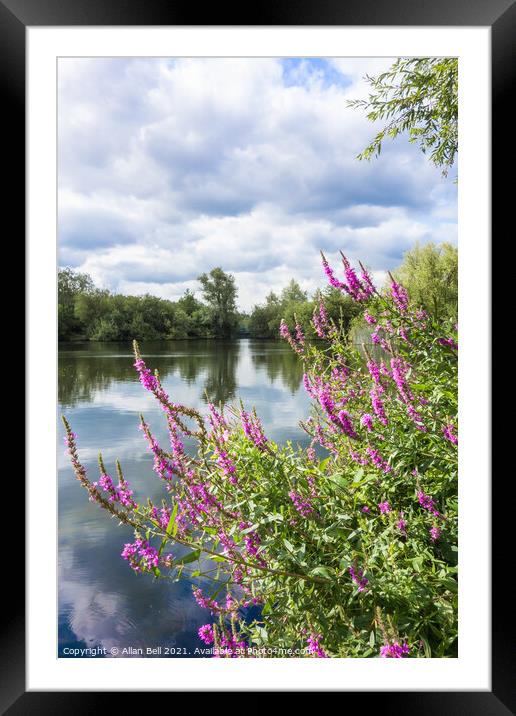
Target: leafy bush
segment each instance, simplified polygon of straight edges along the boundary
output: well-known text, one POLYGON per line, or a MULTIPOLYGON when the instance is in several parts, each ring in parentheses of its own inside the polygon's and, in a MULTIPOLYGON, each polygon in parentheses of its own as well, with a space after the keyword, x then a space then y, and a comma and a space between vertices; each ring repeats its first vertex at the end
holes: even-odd
POLYGON ((301 425, 311 438, 310 447, 280 446, 267 438, 257 415, 241 406, 223 409, 210 403, 208 417, 173 402, 145 364, 135 343, 135 365, 143 387, 153 393, 164 411, 170 442, 166 448, 158 444, 143 416, 140 426, 167 496, 160 505, 136 500, 117 462, 117 482, 107 472, 101 457, 99 482, 91 482, 79 460, 75 436, 65 419, 66 441, 76 476, 96 503, 135 529, 135 542, 125 545, 122 556, 133 570, 160 578, 195 580, 194 597, 212 618, 198 633, 216 656, 403 657, 452 657, 457 655, 457 356, 456 327, 411 306, 405 288, 391 278, 389 294, 378 294, 364 268, 359 276, 344 257, 344 281, 337 278, 323 256, 323 266, 331 286, 359 303, 372 330, 372 345, 355 348, 340 324, 330 318, 322 301, 313 313, 313 329, 321 340, 310 344, 299 325, 291 330, 284 321, 279 330, 305 365, 304 385, 313 399, 313 414, 301 425), (185 452, 184 438, 195 438, 198 448, 195 456, 185 452))

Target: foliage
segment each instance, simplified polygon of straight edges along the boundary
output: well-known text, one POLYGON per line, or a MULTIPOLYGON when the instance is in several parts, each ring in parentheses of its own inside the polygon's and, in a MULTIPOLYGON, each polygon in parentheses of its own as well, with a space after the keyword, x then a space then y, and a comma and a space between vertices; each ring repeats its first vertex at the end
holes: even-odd
MULTIPOLYGON (((228 320, 219 321, 213 306, 200 302, 188 288, 182 297, 175 302, 149 295, 131 296, 111 293, 107 290, 96 288, 88 275, 75 272, 70 268, 59 269, 58 284, 59 340, 86 339, 96 341, 160 340, 228 335, 227 331, 235 332, 238 315, 232 312, 228 320)), ((233 277, 223 273, 223 281, 232 285, 235 297, 237 292, 233 284, 233 277)))
POLYGON ((59 269, 58 276, 58 332, 59 340, 63 340, 67 336, 78 333, 83 327, 80 320, 75 314, 75 301, 78 295, 87 295, 94 291, 94 286, 90 276, 84 273, 74 272, 71 268, 59 269))
POLYGON ((404 254, 403 264, 394 273, 395 278, 406 287, 414 304, 422 307, 438 319, 450 318, 456 321, 458 309, 458 252, 457 248, 448 243, 436 245, 429 243, 422 246, 418 244, 412 249, 404 254))
POLYGON ((394 138, 404 132, 408 132, 410 142, 417 142, 424 153, 429 153, 431 161, 446 175, 449 168, 453 165, 458 148, 458 62, 456 58, 432 58, 404 59, 398 58, 388 71, 375 77, 365 76, 373 91, 366 100, 350 100, 348 106, 366 108, 368 120, 388 120, 386 124, 357 158, 369 159, 380 154, 385 137, 394 138))
POLYGON ((122 556, 136 573, 149 573, 157 578, 195 580, 194 598, 212 617, 198 635, 218 656, 405 657, 454 657, 457 653, 457 351, 455 329, 448 320, 437 320, 410 304, 404 287, 393 279, 386 294, 376 292, 365 269, 359 278, 344 257, 344 280, 339 280, 323 257, 323 265, 331 285, 365 308, 364 318, 373 328, 371 340, 387 358, 379 362, 353 346, 340 324, 330 319, 322 301, 313 316, 313 327, 321 341, 309 343, 298 323, 292 332, 284 321, 279 329, 305 367, 304 385, 314 400, 312 416, 302 425, 312 440, 308 449, 268 441, 256 412, 247 412, 242 404, 224 412, 210 402, 208 417, 170 400, 158 376, 147 368, 135 343, 135 366, 144 388, 154 394, 166 416, 170 446, 159 445, 142 415, 140 425, 166 493, 161 505, 136 500, 117 462, 117 482, 109 475, 101 457, 99 482, 90 482, 79 459, 75 435, 65 419, 66 441, 76 476, 95 502, 135 530, 135 541, 124 546, 122 556), (198 451, 192 455, 185 450, 185 439, 196 441, 198 451))
POLYGON ((302 327, 307 337, 316 338, 317 336, 312 324, 312 317, 321 299, 324 300, 329 317, 336 321, 340 321, 344 330, 347 330, 353 317, 361 313, 362 307, 340 291, 330 286, 326 287, 323 291, 317 291, 312 299, 308 299, 308 295, 294 279, 281 292, 279 296, 273 292, 269 294, 263 304, 255 305, 249 319, 249 329, 250 335, 255 337, 274 338, 278 336, 280 324, 282 319, 292 323, 297 321, 302 327))
POLYGON ((234 331, 238 323, 236 302, 237 290, 233 276, 224 272, 219 266, 211 270, 209 274, 204 273, 197 278, 201 284, 204 298, 208 305, 210 313, 210 317, 214 333, 219 336, 226 337, 230 336, 234 331))

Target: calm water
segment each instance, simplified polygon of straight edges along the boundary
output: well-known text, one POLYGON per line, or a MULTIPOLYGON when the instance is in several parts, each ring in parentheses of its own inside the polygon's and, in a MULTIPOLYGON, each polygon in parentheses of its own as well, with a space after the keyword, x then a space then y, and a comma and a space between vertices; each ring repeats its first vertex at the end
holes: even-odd
MULTIPOLYGON (((143 649, 143 656, 195 656, 194 649, 203 646, 197 637, 197 629, 209 620, 209 614, 195 605, 189 584, 154 580, 148 575, 136 575, 119 555, 124 543, 132 540, 132 529, 119 525, 102 510, 88 501, 87 493, 75 479, 62 445, 63 430, 60 423, 58 452, 59 546, 59 656, 68 656, 66 650, 72 648, 102 647, 108 651, 118 649, 121 657, 123 649, 143 649), (146 649, 163 648, 162 653, 147 654, 146 649), (166 647, 177 653, 165 654, 166 647)), ((152 460, 138 427, 141 411, 158 439, 165 438, 163 413, 137 380, 130 344, 122 343, 61 344, 59 352, 59 414, 65 414, 78 436, 79 455, 92 481, 98 477, 97 456, 101 450, 108 470, 113 474, 115 458, 119 458, 137 497, 147 496, 159 503, 165 493, 152 469, 152 460)), ((205 392, 216 402, 233 402, 240 396, 246 405, 255 406, 269 437, 278 442, 289 440, 306 445, 306 437, 297 422, 309 414, 309 401, 301 385, 302 373, 300 364, 289 347, 279 342, 243 339, 236 341, 174 341, 142 344, 141 349, 148 366, 159 370, 164 387, 174 400, 206 412, 205 392)))

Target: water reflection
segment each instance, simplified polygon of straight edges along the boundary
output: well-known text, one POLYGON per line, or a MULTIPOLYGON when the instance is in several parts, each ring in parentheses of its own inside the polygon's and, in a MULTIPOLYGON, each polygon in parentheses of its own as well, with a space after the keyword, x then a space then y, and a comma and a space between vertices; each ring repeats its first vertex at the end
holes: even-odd
POLYGON ((257 370, 264 369, 271 383, 273 383, 279 378, 281 383, 288 388, 292 394, 296 394, 302 380, 303 371, 302 364, 296 354, 291 350, 285 351, 282 347, 276 346, 271 347, 271 343, 263 342, 254 342, 252 358, 253 363, 257 370))
MULTIPOLYGON (((58 454, 59 524, 59 655, 65 648, 101 646, 107 649, 130 647, 143 649, 164 646, 186 649, 190 653, 179 656, 195 656, 194 650, 202 645, 197 638, 197 629, 210 618, 192 599, 190 584, 159 581, 134 574, 120 557, 123 543, 133 538, 131 530, 121 527, 88 501, 86 494, 75 479, 62 446, 62 430, 60 425, 58 454)), ((149 366, 159 370, 164 387, 174 399, 206 412, 205 390, 214 401, 231 402, 241 396, 247 406, 256 406, 268 437, 281 443, 290 440, 306 444, 306 437, 297 422, 309 414, 309 401, 301 385, 302 367, 287 345, 269 341, 241 340, 237 341, 179 341, 142 344, 141 348, 149 366)), ((89 344, 62 345, 59 354, 59 389, 60 411, 66 414, 79 438, 79 453, 91 478, 97 479, 97 451, 101 450, 110 470, 116 457, 122 460, 125 474, 139 497, 148 496, 158 503, 163 494, 159 481, 152 471, 152 461, 138 428, 138 415, 142 410, 159 440, 165 437, 163 414, 151 396, 142 389, 135 374, 130 344, 125 343, 89 344)))
MULTIPOLYGON (((142 353, 153 369, 157 369, 163 381, 170 375, 176 375, 186 384, 198 383, 199 376, 203 376, 203 391, 218 402, 227 402, 235 398, 236 386, 236 372, 240 348, 240 341, 176 341, 153 343, 149 342, 141 345, 142 353)), ((62 344, 59 353, 59 403, 64 406, 73 406, 80 402, 91 402, 95 393, 107 390, 113 382, 123 382, 136 380, 130 343, 88 343, 62 344)))

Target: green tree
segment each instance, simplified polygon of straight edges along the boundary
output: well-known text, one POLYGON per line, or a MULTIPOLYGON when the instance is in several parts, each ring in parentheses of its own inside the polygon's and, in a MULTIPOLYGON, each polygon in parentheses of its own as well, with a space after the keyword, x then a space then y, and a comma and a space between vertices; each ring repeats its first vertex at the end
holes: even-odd
POLYGON ((209 274, 204 273, 197 278, 201 284, 204 298, 209 306, 213 330, 216 336, 227 337, 231 335, 235 329, 237 322, 237 311, 236 302, 237 290, 234 277, 230 274, 225 273, 219 266, 211 270, 209 274))
POLYGON ((201 304, 195 297, 194 293, 187 288, 184 294, 177 302, 178 307, 184 311, 187 316, 191 316, 194 312, 200 308, 201 304))
MULTIPOLYGON (((75 298, 75 303, 74 310, 75 316, 84 328, 84 331, 87 337, 93 340, 115 340, 97 337, 98 331, 98 325, 102 319, 106 317, 110 310, 110 295, 109 291, 95 288, 93 290, 83 293, 78 293, 75 298)), ((116 322, 110 330, 110 334, 116 329, 116 322)), ((106 329, 104 327, 101 332, 103 336, 106 329)))
POLYGON ((75 304, 77 296, 83 294, 87 295, 92 293, 95 289, 92 279, 88 274, 77 272, 70 268, 58 269, 58 334, 59 340, 67 340, 81 335, 84 331, 84 326, 80 319, 75 315, 75 304))
POLYGON ((308 296, 307 292, 302 290, 298 282, 293 279, 292 278, 288 285, 282 290, 280 300, 283 305, 290 303, 300 303, 306 301, 308 296))
POLYGON ((281 302, 277 294, 271 291, 267 296, 264 304, 258 304, 254 306, 249 319, 249 330, 252 336, 259 337, 277 337, 274 333, 275 327, 279 326, 279 321, 281 318, 281 302))
POLYGON ((403 263, 394 273, 395 278, 406 287, 414 305, 422 307, 438 321, 448 317, 456 322, 458 309, 458 249, 447 242, 439 245, 429 243, 422 246, 418 244, 412 249, 405 253, 403 263))
POLYGON ((394 138, 404 132, 408 132, 410 142, 417 142, 424 153, 429 153, 431 161, 446 175, 449 168, 453 165, 458 148, 458 62, 456 58, 418 58, 406 59, 398 58, 389 70, 375 77, 365 76, 373 91, 367 99, 347 101, 349 106, 364 108, 370 121, 387 120, 386 124, 357 158, 369 159, 380 154, 385 137, 394 138))

